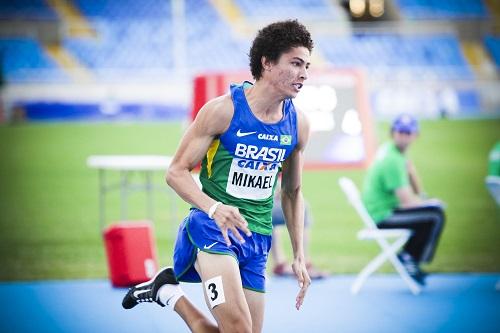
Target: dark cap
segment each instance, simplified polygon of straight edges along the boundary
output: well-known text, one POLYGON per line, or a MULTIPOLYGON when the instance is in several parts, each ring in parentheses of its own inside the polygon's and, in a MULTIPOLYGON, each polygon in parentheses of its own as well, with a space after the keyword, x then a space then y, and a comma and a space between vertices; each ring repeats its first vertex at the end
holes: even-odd
POLYGON ((412 116, 408 114, 401 114, 395 118, 392 124, 391 131, 396 131, 402 133, 412 134, 420 132, 419 131, 419 125, 417 119, 412 116))

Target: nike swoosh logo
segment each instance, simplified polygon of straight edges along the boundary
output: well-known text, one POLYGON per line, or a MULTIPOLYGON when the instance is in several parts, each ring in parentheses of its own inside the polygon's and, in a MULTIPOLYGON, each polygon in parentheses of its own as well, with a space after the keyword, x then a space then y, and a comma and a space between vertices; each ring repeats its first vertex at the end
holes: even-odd
POLYGON ((215 242, 208 246, 206 245, 204 245, 204 249, 210 249, 219 242, 216 242, 218 241, 215 242))
POLYGON ((236 133, 237 137, 242 137, 250 135, 257 133, 256 131, 250 132, 241 132, 240 128, 236 133))
POLYGON ((148 289, 146 290, 140 290, 134 291, 133 296, 137 298, 140 296, 138 295, 142 295, 141 294, 149 292, 152 289, 148 289))

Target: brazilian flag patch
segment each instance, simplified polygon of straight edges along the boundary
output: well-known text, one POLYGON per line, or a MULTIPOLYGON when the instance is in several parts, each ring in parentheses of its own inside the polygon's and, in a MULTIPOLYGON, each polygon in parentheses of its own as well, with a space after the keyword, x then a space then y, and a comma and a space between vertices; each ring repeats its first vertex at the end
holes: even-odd
POLYGON ((280 138, 280 145, 291 145, 292 141, 292 136, 290 135, 281 135, 280 138))

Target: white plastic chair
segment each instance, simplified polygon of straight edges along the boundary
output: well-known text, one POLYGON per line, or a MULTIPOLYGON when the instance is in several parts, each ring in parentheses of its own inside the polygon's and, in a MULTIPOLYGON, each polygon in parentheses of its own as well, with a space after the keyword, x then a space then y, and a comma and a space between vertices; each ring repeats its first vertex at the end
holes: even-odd
POLYGON ((500 176, 496 176, 490 175, 485 178, 485 183, 491 195, 494 199, 499 207, 500 205, 500 176))
MULTIPOLYGON (((500 207, 500 176, 499 176, 490 175, 485 178, 485 184, 491 195, 494 199, 497 205, 500 207)), ((500 280, 498 280, 496 284, 495 289, 500 292, 500 280)))
POLYGON ((407 242, 412 233, 411 229, 378 229, 375 223, 368 213, 361 199, 358 189, 352 180, 346 177, 339 178, 339 184, 347 197, 349 202, 355 209, 363 221, 365 228, 359 231, 357 235, 358 239, 363 240, 375 240, 381 249, 380 253, 361 270, 351 287, 351 293, 357 294, 369 276, 375 272, 385 261, 389 260, 410 289, 412 293, 416 295, 420 293, 421 289, 419 285, 411 278, 399 259, 396 254, 399 249, 407 242), (395 239, 393 242, 389 242, 390 239, 395 239))

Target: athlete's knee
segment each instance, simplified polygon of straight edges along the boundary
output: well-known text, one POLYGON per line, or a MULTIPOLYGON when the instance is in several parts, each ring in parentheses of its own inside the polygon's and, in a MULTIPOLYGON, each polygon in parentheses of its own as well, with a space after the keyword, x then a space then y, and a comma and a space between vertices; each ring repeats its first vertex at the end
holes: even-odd
POLYGON ((250 314, 245 311, 232 311, 230 315, 224 316, 224 318, 220 324, 221 332, 228 333, 252 333, 252 322, 250 314))
POLYGON ((231 332, 238 333, 252 333, 252 327, 251 323, 245 322, 244 320, 240 319, 234 322, 233 322, 229 329, 226 332, 226 330, 223 332, 233 333, 231 332))

